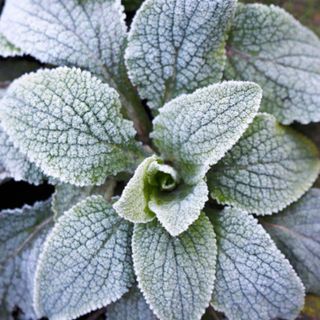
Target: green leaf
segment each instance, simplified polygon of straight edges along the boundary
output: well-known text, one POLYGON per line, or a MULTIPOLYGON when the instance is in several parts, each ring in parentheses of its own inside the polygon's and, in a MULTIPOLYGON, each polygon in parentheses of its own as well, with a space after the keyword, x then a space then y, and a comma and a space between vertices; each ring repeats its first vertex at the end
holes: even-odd
POLYGON ((271 214, 279 211, 298 199, 309 189, 317 178, 320 170, 320 162, 317 147, 309 140, 301 134, 290 128, 279 125, 274 117, 267 114, 259 114, 239 141, 229 152, 211 171, 208 176, 208 183, 211 194, 219 203, 231 205, 249 212, 261 215, 271 214))
POLYGON ((11 85, 1 103, 0 114, 3 127, 13 141, 15 146, 47 174, 62 181, 80 186, 87 185, 98 185, 103 183, 108 175, 113 175, 121 171, 128 170, 136 160, 134 158, 139 151, 138 145, 134 139, 135 131, 131 122, 123 119, 120 113, 120 102, 118 94, 106 84, 94 77, 89 72, 63 67, 51 70, 43 70, 23 76, 11 85))
POLYGON ((158 320, 152 312, 138 288, 134 287, 118 301, 108 306, 107 311, 107 319, 110 320, 158 320))
POLYGON ((40 258, 36 274, 35 308, 39 317, 46 316, 52 320, 73 319, 106 305, 120 298, 134 282, 134 277, 131 258, 131 238, 132 228, 130 224, 118 216, 102 196, 92 196, 72 208, 59 219, 47 240, 40 258))
POLYGON ((151 156, 143 161, 138 167, 135 172, 133 177, 129 181, 124 189, 120 198, 112 207, 117 211, 118 215, 134 223, 145 223, 153 220, 155 216, 148 206, 151 190, 150 186, 148 182, 148 171, 149 165, 158 160, 156 156, 151 156))
POLYGON ((239 5, 235 17, 227 49, 228 61, 225 73, 226 79, 233 79, 253 81, 261 85, 264 91, 261 110, 274 114, 281 123, 288 124, 297 121, 305 124, 311 122, 320 121, 320 41, 316 35, 303 26, 288 13, 277 7, 258 4, 239 5))
POLYGON ((170 192, 155 190, 150 197, 149 206, 150 210, 155 213, 158 219, 168 232, 173 236, 177 236, 186 230, 199 216, 208 198, 208 189, 205 181, 201 180, 198 184, 193 186, 185 185, 179 185, 174 191, 170 192))
POLYGON ((126 53, 126 62, 132 82, 137 86, 141 97, 148 100, 151 108, 157 109, 172 98, 176 97, 183 93, 187 93, 221 80, 225 62, 225 35, 234 12, 236 0, 174 0, 170 1, 162 0, 146 0, 136 14, 130 30, 128 47, 126 53))
POLYGON ((16 148, 15 148, 8 135, 0 128, 0 162, 5 170, 4 176, 7 178, 12 178, 17 181, 26 181, 29 183, 37 185, 41 184, 45 179, 45 177, 41 171, 36 165, 32 163, 16 148))
POLYGON ((294 204, 277 215, 270 217, 263 218, 261 222, 266 230, 275 242, 280 250, 285 254, 301 278, 308 292, 314 293, 320 295, 320 214, 320 189, 311 189, 304 197, 294 204))
POLYGON ((304 304, 304 286, 289 263, 273 242, 270 237, 252 216, 238 209, 226 208, 219 214, 215 214, 211 216, 217 236, 218 252, 216 278, 212 301, 214 308, 225 313, 229 320, 244 320, 251 319, 268 320, 278 318, 295 320, 304 304))
POLYGON ((51 226, 51 221, 50 201, 36 203, 33 207, 25 205, 22 209, 4 210, 0 212, 0 311, 1 319, 13 319, 10 314, 17 306, 21 309, 24 315, 24 319, 36 319, 34 310, 32 297, 34 289, 33 283, 38 256, 42 248, 42 245, 51 226))
POLYGON ((204 312, 209 303, 212 290, 215 278, 215 268, 216 254, 215 235, 209 221, 203 213, 200 218, 185 232, 178 237, 173 237, 163 229, 159 223, 155 220, 147 224, 139 224, 135 225, 132 245, 134 266, 140 288, 155 314, 162 320, 198 320, 204 312))
POLYGON ((66 1, 50 0, 7 0, 1 16, 0 28, 4 35, 15 45, 44 63, 49 63, 55 65, 77 66, 103 76, 109 83, 122 81, 124 69, 123 55, 126 44, 126 28, 121 0, 92 0, 88 1, 70 0, 66 1))
POLYGON ((159 149, 166 160, 172 161, 180 170, 182 178, 189 184, 195 184, 204 177, 210 166, 214 164, 223 157, 226 152, 234 145, 244 132, 252 121, 258 110, 262 93, 260 87, 253 83, 239 82, 225 82, 221 84, 216 84, 196 91, 192 94, 188 95, 183 95, 166 104, 160 111, 160 113, 154 120, 154 131, 152 135, 155 144, 159 149))
POLYGON ((0 56, 5 58, 18 56, 22 55, 22 53, 20 49, 16 47, 6 39, 6 38, 0 31, 0 56))

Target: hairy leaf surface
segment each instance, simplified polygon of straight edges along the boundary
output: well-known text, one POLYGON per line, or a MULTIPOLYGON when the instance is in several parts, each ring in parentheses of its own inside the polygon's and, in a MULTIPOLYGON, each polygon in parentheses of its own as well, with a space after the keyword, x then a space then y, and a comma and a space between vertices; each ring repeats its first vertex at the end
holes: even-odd
POLYGON ((123 53, 126 42, 126 29, 123 10, 120 0, 92 0, 88 1, 70 0, 66 1, 62 0, 7 0, 1 18, 0 29, 9 40, 24 51, 43 62, 58 65, 76 66, 87 69, 96 74, 101 75, 110 82, 116 81, 121 82, 124 67, 123 60, 123 53))
POLYGON ((320 40, 313 32, 303 26, 288 13, 282 9, 274 6, 267 6, 259 4, 252 4, 248 5, 239 5, 233 25, 227 51, 229 56, 225 74, 228 79, 233 79, 253 81, 261 85, 264 91, 261 110, 274 114, 282 124, 289 124, 296 120, 302 123, 308 123, 312 121, 320 121, 320 40))
POLYGON ((22 53, 20 49, 16 47, 6 39, 6 38, 0 31, 0 56, 5 58, 18 56, 22 55, 22 53))
POLYGON ((268 320, 278 318, 292 320, 297 317, 304 302, 304 289, 303 285, 290 264, 277 248, 270 237, 252 216, 238 209, 226 208, 219 214, 215 214, 211 216, 217 236, 218 252, 216 280, 211 304, 218 310, 224 312, 229 320, 246 320, 250 319, 268 320))
POLYGON ((155 216, 153 212, 150 210, 148 205, 151 192, 149 183, 148 182, 148 169, 150 165, 157 160, 157 156, 151 156, 143 161, 138 167, 135 172, 133 177, 129 181, 124 189, 120 198, 113 206, 117 213, 122 217, 131 222, 136 223, 144 223, 153 220, 155 216))
POLYGON ((263 225, 277 245, 280 250, 285 254, 301 278, 305 286, 307 291, 320 295, 320 213, 320 189, 311 189, 306 195, 297 202, 277 215, 270 217, 263 218, 261 221, 263 225))
POLYGON ((66 182, 80 186, 87 185, 102 184, 108 176, 130 168, 139 149, 134 139, 135 132, 132 123, 123 119, 120 113, 120 102, 118 94, 106 84, 94 77, 88 72, 73 68, 62 67, 52 70, 43 70, 24 76, 17 80, 11 85, 1 103, 0 114, 3 127, 13 141, 15 145, 43 170, 47 174, 66 182))
POLYGON ((42 247, 43 243, 51 225, 50 220, 51 211, 50 210, 50 201, 36 203, 33 207, 25 205, 22 209, 4 210, 0 212, 0 314, 3 319, 12 319, 11 314, 15 307, 19 307, 22 311, 24 315, 24 319, 36 319, 33 304, 32 296, 34 288, 33 284, 38 256, 42 247))
POLYGON ((134 278, 131 257, 131 238, 132 228, 130 224, 119 217, 102 196, 91 196, 72 208, 60 218, 46 241, 43 252, 40 257, 36 278, 35 307, 39 317, 46 316, 52 320, 73 319, 94 310, 102 307, 120 298, 134 282, 134 278))
POLYGON ((304 136, 290 128, 279 125, 273 115, 259 114, 239 141, 229 152, 211 171, 208 176, 208 183, 211 194, 219 203, 231 205, 252 213, 263 215, 277 212, 298 199, 312 186, 320 171, 320 162, 317 147, 304 136))
POLYGON ((44 181, 45 177, 39 168, 35 164, 30 162, 17 148, 15 148, 8 135, 0 128, 0 162, 5 170, 6 174, 6 178, 12 178, 17 181, 26 181, 29 183, 37 185, 44 181))
POLYGON ((173 236, 177 236, 186 230, 199 216, 208 198, 208 189, 205 181, 201 180, 198 184, 192 186, 181 184, 172 192, 161 191, 157 190, 151 195, 149 205, 150 210, 155 213, 158 219, 168 232, 173 236))
POLYGON ((143 296, 138 288, 134 287, 118 301, 108 306, 107 311, 107 319, 110 320, 157 320, 156 316, 155 316, 146 302, 143 296))
POLYGON ((135 225, 132 245, 133 245, 133 256, 134 266, 139 285, 147 301, 156 315, 162 320, 199 320, 208 305, 213 287, 215 276, 215 269, 216 253, 215 236, 213 229, 205 215, 201 214, 200 218, 185 232, 178 237, 173 237, 162 228, 159 222, 155 220, 147 224, 139 224, 135 225))
POLYGON ((105 194, 109 192, 109 190, 111 183, 107 180, 105 184, 101 186, 77 187, 73 185, 62 183, 64 184, 59 184, 55 186, 55 192, 52 199, 52 210, 54 213, 54 218, 57 219, 67 211, 79 202, 92 195, 98 195, 107 196, 111 198, 109 194, 107 195, 105 194))
POLYGON ((209 1, 195 0, 146 0, 135 16, 129 35, 129 41, 126 53, 126 61, 130 78, 137 87, 142 98, 148 99, 151 108, 158 109, 169 100, 183 93, 187 93, 221 80, 225 61, 225 34, 227 30, 235 9, 236 0, 213 0, 209 1))
POLYGON ((208 170, 210 166, 218 162, 230 148, 234 145, 244 132, 255 116, 258 110, 262 93, 260 87, 255 84, 246 82, 225 82, 200 89, 189 95, 183 95, 166 104, 160 111, 160 113, 154 120, 154 130, 152 136, 156 145, 166 159, 173 162, 181 171, 181 175, 187 183, 194 184, 201 180, 208 170))

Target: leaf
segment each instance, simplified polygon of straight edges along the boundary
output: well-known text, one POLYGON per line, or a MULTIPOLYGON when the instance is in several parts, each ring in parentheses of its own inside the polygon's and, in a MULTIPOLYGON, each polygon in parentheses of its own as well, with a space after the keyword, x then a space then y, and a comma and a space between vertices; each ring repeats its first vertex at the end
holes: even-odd
POLYGON ((118 301, 108 306, 107 311, 107 319, 110 320, 158 320, 154 315, 150 309, 143 296, 140 292, 138 288, 134 287, 125 295, 118 301))
POLYGON ((246 80, 256 82, 263 88, 264 92, 262 103, 262 111, 274 114, 282 124, 291 124, 294 120, 303 123, 316 122, 320 121, 320 113, 319 109, 320 97, 320 42, 318 37, 308 29, 303 26, 288 13, 277 7, 258 4, 239 5, 237 10, 227 48, 228 60, 225 73, 226 79, 246 80))
POLYGON ((259 114, 239 141, 229 152, 211 171, 208 176, 208 183, 211 196, 221 204, 228 204, 259 215, 271 214, 279 211, 298 199, 309 189, 317 178, 320 170, 319 154, 316 146, 304 136, 290 128, 279 125, 273 115, 259 114))
POLYGON ((152 135, 155 144, 159 149, 166 160, 172 161, 181 171, 181 175, 188 184, 195 184, 203 178, 210 166, 214 164, 223 157, 226 152, 234 145, 244 132, 252 121, 258 110, 262 92, 259 86, 253 83, 235 82, 225 82, 223 83, 210 86, 196 91, 192 94, 188 95, 183 95, 166 104, 160 111, 160 113, 154 120, 154 131, 152 135))
POLYGON ((251 319, 268 320, 278 318, 295 320, 304 304, 304 287, 290 264, 276 247, 270 237, 252 216, 238 209, 226 208, 220 213, 211 216, 217 236, 218 252, 216 278, 212 301, 213 308, 225 313, 229 320, 244 320, 251 319))
POLYGON ((0 212, 0 314, 3 319, 13 319, 10 314, 18 306, 22 311, 24 315, 24 319, 36 319, 33 307, 32 296, 34 288, 33 284, 37 260, 46 236, 51 226, 51 220, 50 201, 36 203, 33 207, 25 205, 22 209, 4 210, 0 212))
POLYGON ((150 210, 155 213, 158 219, 168 232, 173 236, 177 236, 186 230, 199 216, 208 198, 208 189, 205 181, 201 180, 198 184, 193 186, 185 185, 180 185, 173 192, 156 191, 151 195, 149 205, 150 210))
POLYGON ((171 1, 161 0, 146 0, 138 11, 133 21, 129 35, 128 47, 126 51, 126 62, 132 82, 137 86, 141 97, 148 100, 151 108, 157 109, 172 98, 176 97, 183 93, 192 92, 196 89, 220 81, 225 63, 225 52, 224 48, 227 30, 235 9, 236 0, 213 0, 209 1, 195 0, 175 0, 171 1))
POLYGON ((123 54, 126 42, 126 26, 124 20, 125 16, 120 0, 109 0, 105 1, 99 0, 84 1, 72 0, 65 1, 59 0, 7 0, 1 16, 0 28, 4 35, 14 44, 28 54, 33 56, 42 62, 57 65, 76 66, 88 70, 93 73, 101 75, 110 82, 121 81, 124 67, 123 54))
POLYGON ((136 160, 134 159, 140 151, 134 139, 135 131, 131 122, 123 119, 120 113, 120 103, 118 94, 106 84, 94 77, 89 72, 63 67, 52 70, 43 70, 23 76, 11 85, 1 103, 0 114, 3 127, 13 141, 15 146, 47 174, 62 181, 80 186, 87 185, 98 185, 103 183, 108 175, 113 175, 121 171, 128 170, 136 160))
POLYGON ((308 292, 314 293, 320 295, 320 268, 319 270, 320 261, 320 189, 311 189, 304 197, 282 212, 274 216, 262 219, 261 222, 265 229, 269 233, 279 249, 285 254, 301 278, 308 292))
POLYGON ((140 288, 146 300, 156 315, 162 320, 198 320, 204 312, 209 302, 215 278, 215 267, 216 253, 215 236, 213 229, 205 215, 201 214, 199 219, 185 232, 178 237, 173 237, 162 228, 159 223, 155 220, 147 224, 139 224, 135 225, 132 245, 134 266, 140 288))
POLYGON ((0 32, 0 56, 5 58, 18 56, 22 55, 22 53, 20 49, 15 47, 13 44, 8 41, 4 35, 0 32))
POLYGON ((157 156, 152 156, 145 159, 138 167, 135 172, 133 177, 129 181, 124 189, 120 198, 113 206, 118 215, 133 223, 145 223, 153 220, 155 216, 153 212, 149 210, 148 204, 151 191, 148 182, 148 176, 147 171, 150 164, 157 160, 157 156))
POLYGON ((106 202, 102 196, 91 196, 73 207, 59 219, 49 236, 42 252, 36 273, 36 289, 34 299, 38 317, 45 316, 52 320, 73 319, 104 306, 120 298, 134 282, 134 276, 132 266, 130 245, 132 228, 130 224, 118 217, 110 205, 106 202))
POLYGON ((54 212, 54 216, 55 220, 56 220, 67 211, 79 202, 92 195, 101 195, 105 197, 112 197, 108 193, 109 193, 109 189, 113 189, 114 185, 114 181, 109 181, 107 180, 105 184, 101 186, 79 187, 74 186, 69 184, 59 184, 55 186, 55 192, 52 199, 52 211, 54 212))
POLYGON ((8 135, 0 128, 0 162, 5 170, 6 174, 4 176, 7 178, 12 178, 17 181, 26 181, 31 184, 40 185, 45 179, 45 177, 41 171, 36 165, 32 163, 16 148, 15 148, 8 135))

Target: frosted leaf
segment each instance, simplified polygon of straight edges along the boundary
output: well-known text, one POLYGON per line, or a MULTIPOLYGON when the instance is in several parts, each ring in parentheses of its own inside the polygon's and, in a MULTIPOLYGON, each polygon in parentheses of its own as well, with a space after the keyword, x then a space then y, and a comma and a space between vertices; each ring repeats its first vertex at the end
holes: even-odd
POLYGON ((8 41, 4 35, 0 32, 0 56, 5 58, 18 56, 22 55, 22 53, 20 49, 15 47, 13 44, 8 41))
POLYGON ((205 215, 201 214, 199 219, 185 232, 178 237, 173 237, 162 228, 159 222, 155 220, 147 224, 136 224, 134 230, 132 245, 134 266, 140 288, 149 305, 156 315, 162 320, 200 320, 201 316, 204 312, 209 303, 215 279, 215 270, 216 252, 215 235, 212 226, 205 215))
POLYGON ((5 173, 6 178, 12 178, 17 181, 26 181, 32 184, 38 185, 44 181, 45 177, 41 171, 36 165, 32 163, 16 148, 15 148, 8 135, 0 128, 0 162, 5 169, 6 175, 5 173))
POLYGON ((132 82, 137 86, 141 97, 149 100, 150 107, 156 109, 161 107, 165 102, 183 93, 187 93, 221 80, 225 61, 225 35, 234 12, 236 0, 213 0, 209 1, 195 0, 146 0, 137 13, 133 21, 129 35, 128 47, 126 51, 126 62, 132 82))
POLYGON ((100 196, 91 196, 73 207, 59 219, 49 236, 44 246, 37 269, 34 301, 38 317, 46 316, 51 320, 73 319, 104 306, 120 298, 134 282, 134 277, 131 258, 131 238, 132 228, 130 224, 119 217, 108 203, 100 196))
POLYGON ((67 211, 73 207, 74 205, 88 197, 91 193, 92 187, 78 187, 68 184, 60 184, 55 187, 55 192, 52 199, 52 210, 55 215, 55 219, 56 219, 63 215, 67 211))
POLYGON ((25 206, 21 209, 7 210, 0 211, 0 307, 2 319, 13 319, 10 314, 18 306, 24 314, 23 318, 27 320, 36 318, 32 305, 33 284, 36 265, 39 253, 42 247, 43 242, 49 230, 50 224, 50 201, 36 203, 33 207, 25 206))
POLYGON ((210 167, 223 157, 226 152, 234 145, 244 132, 252 121, 258 110, 262 93, 260 87, 255 84, 246 82, 225 82, 200 89, 189 95, 183 95, 166 104, 160 111, 160 113, 154 120, 154 131, 152 135, 155 144, 159 149, 166 160, 172 161, 181 171, 181 175, 187 183, 194 184, 202 179, 210 167))
POLYGON ((289 124, 296 120, 302 123, 308 123, 312 121, 320 121, 320 113, 319 109, 320 99, 320 40, 316 35, 303 26, 288 13, 282 9, 274 6, 267 6, 259 4, 251 4, 249 5, 239 5, 237 11, 227 49, 228 59, 225 75, 228 79, 248 80, 258 83, 263 89, 262 110, 275 115, 279 121, 285 124, 289 124))
POLYGON ((176 236, 187 230, 190 225, 198 218, 208 198, 208 189, 205 181, 201 180, 198 184, 193 186, 185 185, 180 185, 172 192, 161 191, 157 190, 151 195, 149 205, 150 210, 155 213, 158 219, 165 228, 172 236, 176 236))
POLYGON ((63 67, 51 70, 43 70, 23 76, 11 85, 1 103, 0 114, 3 126, 16 146, 47 174, 62 181, 81 186, 86 185, 102 184, 107 176, 129 169, 134 162, 139 149, 134 139, 135 131, 131 122, 123 119, 120 113, 120 103, 118 94, 106 84, 94 77, 89 72, 63 67))
POLYGON ((287 257, 301 278, 306 287, 306 291, 320 295, 320 214, 320 189, 311 189, 306 195, 297 202, 277 215, 270 217, 263 218, 261 221, 264 227, 271 236, 279 248, 287 257))
POLYGON ((287 260, 276 247, 270 237, 252 216, 238 209, 226 208, 219 214, 211 215, 217 236, 218 251, 216 279, 213 294, 212 304, 214 308, 225 313, 229 320, 246 320, 250 319, 268 320, 278 318, 292 320, 296 318, 304 303, 304 286, 287 260))
POLYGON ((79 202, 92 195, 100 195, 105 196, 106 191, 108 193, 109 181, 105 181, 107 182, 101 186, 78 187, 73 185, 62 183, 64 184, 59 184, 55 186, 55 192, 52 199, 52 210, 54 213, 55 220, 57 219, 67 211, 79 202))
POLYGON ((134 287, 118 301, 108 306, 107 311, 107 319, 110 320, 158 320, 152 312, 138 288, 134 287))
POLYGON ((135 172, 133 177, 129 181, 124 189, 120 198, 113 206, 117 213, 122 217, 129 221, 136 223, 144 223, 153 220, 155 216, 153 212, 151 212, 148 206, 149 199, 151 191, 151 187, 148 183, 148 177, 147 170, 151 163, 157 161, 157 156, 152 156, 145 159, 138 167, 135 172))
POLYGON ((273 115, 259 114, 239 141, 229 152, 210 172, 208 176, 208 183, 211 196, 216 199, 219 203, 231 205, 249 212, 261 215, 270 214, 277 212, 298 199, 309 189, 317 178, 320 170, 320 163, 317 148, 312 142, 301 134, 290 128, 279 125, 273 115))
POLYGON ((110 82, 117 81, 122 81, 124 67, 123 54, 126 43, 126 26, 124 20, 125 16, 120 0, 92 0, 88 1, 70 0, 6 0, 1 18, 0 29, 9 40, 28 54, 32 55, 42 62, 57 65, 77 66, 102 76, 110 82))

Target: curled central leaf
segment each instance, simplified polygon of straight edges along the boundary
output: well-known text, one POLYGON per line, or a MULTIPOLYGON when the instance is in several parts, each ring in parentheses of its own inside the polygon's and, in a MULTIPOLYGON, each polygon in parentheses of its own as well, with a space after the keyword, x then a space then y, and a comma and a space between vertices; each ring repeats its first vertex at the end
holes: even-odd
POLYGON ((149 208, 149 201, 151 197, 157 190, 167 192, 171 191, 176 188, 180 179, 175 169, 168 165, 163 163, 162 159, 156 156, 151 156, 143 161, 136 170, 134 175, 127 185, 123 192, 122 197, 115 203, 114 207, 118 214, 128 220, 135 223, 147 222, 153 220, 155 215, 149 208))
POLYGON ((147 223, 156 217, 172 236, 176 236, 184 231, 198 218, 205 203, 208 199, 208 189, 204 180, 192 186, 183 184, 177 171, 172 167, 164 163, 162 159, 156 156, 152 156, 144 160, 137 169, 134 175, 125 188, 121 197, 114 205, 114 207, 118 214, 128 220, 135 223, 147 223))
POLYGON ((180 180, 180 178, 176 170, 167 164, 161 163, 163 161, 160 159, 155 160, 157 161, 152 162, 149 166, 147 170, 148 182, 151 186, 157 187, 164 191, 170 191, 174 189, 176 187, 180 180))

